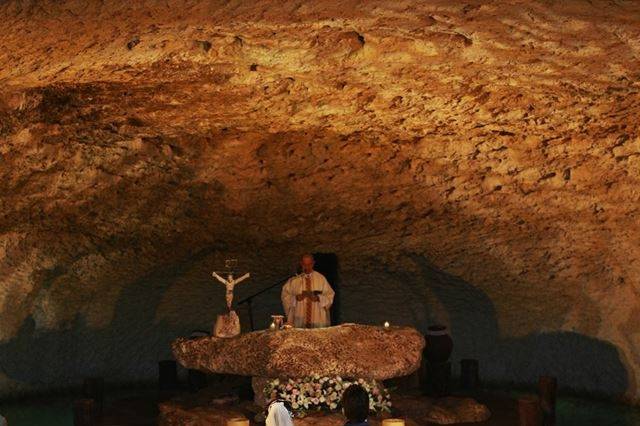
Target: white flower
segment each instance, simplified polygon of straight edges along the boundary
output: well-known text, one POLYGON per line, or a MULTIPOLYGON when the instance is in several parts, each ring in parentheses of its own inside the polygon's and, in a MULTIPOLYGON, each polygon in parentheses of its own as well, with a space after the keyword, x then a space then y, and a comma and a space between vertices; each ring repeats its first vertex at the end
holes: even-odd
POLYGON ((369 408, 376 412, 390 411, 391 404, 389 391, 381 384, 373 380, 369 381, 364 379, 344 380, 339 376, 328 377, 315 374, 304 378, 282 380, 275 379, 267 384, 263 390, 265 396, 279 397, 290 402, 295 411, 314 409, 319 410, 324 409, 335 410, 343 393, 350 385, 358 383, 367 391, 369 398, 369 408))

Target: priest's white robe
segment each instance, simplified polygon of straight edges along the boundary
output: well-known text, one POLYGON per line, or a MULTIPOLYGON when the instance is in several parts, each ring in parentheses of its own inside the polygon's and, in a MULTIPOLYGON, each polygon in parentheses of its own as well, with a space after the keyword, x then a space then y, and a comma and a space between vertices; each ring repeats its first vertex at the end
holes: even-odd
POLYGON ((288 322, 299 328, 317 328, 330 326, 330 308, 333 302, 334 296, 334 292, 324 276, 320 272, 313 271, 309 274, 301 274, 291 278, 284 286, 281 294, 281 298, 285 313, 288 322), (320 292, 318 301, 310 301, 306 299, 300 301, 296 300, 296 296, 308 290, 307 285, 307 276, 310 280, 310 290, 320 292), (308 319, 308 308, 312 308, 308 319), (310 322, 306 323, 309 318, 310 322))

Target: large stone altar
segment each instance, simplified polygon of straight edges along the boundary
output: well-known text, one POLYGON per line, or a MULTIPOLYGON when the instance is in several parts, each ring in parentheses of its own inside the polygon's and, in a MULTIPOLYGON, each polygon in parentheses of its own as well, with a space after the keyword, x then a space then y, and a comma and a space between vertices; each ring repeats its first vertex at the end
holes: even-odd
MULTIPOLYGON (((315 375, 326 376, 338 376, 376 380, 383 380, 409 375, 420 367, 425 338, 416 330, 409 327, 381 327, 351 324, 345 324, 340 326, 318 329, 293 329, 278 331, 267 330, 248 333, 231 338, 204 337, 196 338, 178 338, 172 345, 174 356, 184 367, 210 373, 218 373, 251 376, 256 396, 255 404, 245 403, 227 406, 212 405, 210 397, 204 392, 200 399, 191 397, 186 401, 170 401, 160 405, 161 426, 223 424, 226 419, 242 414, 250 417, 250 413, 258 413, 264 405, 262 390, 269 378, 301 378, 315 375)), ((403 416, 411 426, 428 422, 443 424, 484 421, 490 416, 489 409, 470 398, 446 398, 438 400, 423 397, 415 398, 403 396, 394 401, 394 414, 403 416)), ((345 420, 339 413, 313 414, 296 420, 297 425, 341 425, 345 420)), ((380 419, 372 419, 371 425, 378 425, 380 419)))
POLYGON ((172 348, 176 360, 185 367, 211 373, 233 374, 256 377, 275 377, 298 378, 312 375, 337 376, 383 380, 408 375, 419 368, 425 340, 417 330, 407 327, 392 327, 388 328, 351 324, 319 329, 293 329, 278 331, 265 330, 243 334, 233 338, 202 337, 195 339, 180 338, 173 343, 172 348))

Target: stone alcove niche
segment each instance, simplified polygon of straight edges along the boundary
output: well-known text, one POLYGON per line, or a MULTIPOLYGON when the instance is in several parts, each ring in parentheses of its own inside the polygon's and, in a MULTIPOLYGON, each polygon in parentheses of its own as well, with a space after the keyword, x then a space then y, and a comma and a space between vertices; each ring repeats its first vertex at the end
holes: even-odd
MULTIPOLYGON (((531 382, 543 371, 575 389, 638 401, 640 366, 638 331, 640 265, 637 176, 640 171, 638 5, 634 2, 495 2, 479 5, 440 0, 425 2, 248 2, 240 5, 210 1, 148 3, 71 1, 0 3, 0 44, 6 48, 0 58, 0 394, 7 395, 78 384, 84 376, 102 375, 115 382, 154 380, 158 360, 168 356, 170 341, 195 329, 208 329, 222 305, 222 288, 209 279, 211 268, 229 257, 238 257, 257 277, 237 288, 239 299, 289 273, 291 262, 310 247, 340 259, 340 315, 344 322, 412 324, 422 330, 435 320, 450 324, 456 345, 453 359, 480 358, 483 378, 499 382, 531 382)), ((265 319, 280 306, 276 291, 261 303, 256 317, 265 319)))

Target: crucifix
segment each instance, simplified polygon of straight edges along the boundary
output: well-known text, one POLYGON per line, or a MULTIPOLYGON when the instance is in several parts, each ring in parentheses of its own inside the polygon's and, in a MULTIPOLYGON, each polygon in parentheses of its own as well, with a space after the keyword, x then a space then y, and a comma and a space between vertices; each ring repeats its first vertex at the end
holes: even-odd
POLYGON ((240 277, 241 278, 234 279, 232 272, 228 274, 226 280, 214 271, 212 274, 213 277, 226 286, 226 300, 229 311, 231 311, 232 302, 233 298, 233 291, 235 286, 246 279, 250 277, 250 273, 247 273, 240 277))
POLYGON ((234 287, 250 277, 249 272, 238 278, 234 278, 234 270, 237 264, 237 259, 226 259, 225 264, 226 272, 219 274, 213 270, 212 276, 221 283, 225 285, 226 291, 226 300, 228 311, 226 314, 221 314, 217 316, 213 331, 213 336, 227 338, 236 336, 240 334, 241 330, 239 318, 235 311, 232 309, 233 293, 234 287), (226 274, 226 278, 222 277, 226 274))

